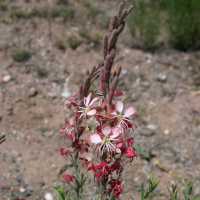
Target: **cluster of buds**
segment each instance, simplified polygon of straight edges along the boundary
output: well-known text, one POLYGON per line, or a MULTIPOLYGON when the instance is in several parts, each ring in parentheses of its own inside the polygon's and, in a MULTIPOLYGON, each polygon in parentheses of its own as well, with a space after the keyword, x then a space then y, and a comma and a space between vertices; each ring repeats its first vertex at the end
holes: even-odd
POLYGON ((119 13, 113 19, 110 24, 109 31, 104 40, 104 61, 100 64, 92 69, 92 71, 87 73, 86 79, 80 87, 79 92, 67 99, 65 104, 71 113, 71 117, 66 121, 65 125, 61 130, 61 134, 69 140, 69 147, 64 147, 59 150, 62 156, 71 158, 71 163, 75 170, 74 176, 68 172, 64 172, 64 178, 67 183, 76 185, 77 200, 79 197, 85 180, 84 173, 81 173, 80 166, 81 165, 94 174, 95 180, 98 186, 101 200, 106 200, 111 198, 118 199, 123 191, 122 176, 123 169, 126 163, 133 160, 136 155, 134 147, 134 142, 133 133, 136 127, 132 120, 136 115, 136 110, 132 107, 126 107, 122 101, 123 92, 117 88, 119 80, 121 69, 120 67, 114 70, 112 69, 116 53, 116 45, 118 38, 124 27, 126 18, 132 9, 132 7, 127 9, 125 7, 125 1, 120 6, 119 13), (97 86, 94 90, 94 86, 95 81, 97 82, 97 86))

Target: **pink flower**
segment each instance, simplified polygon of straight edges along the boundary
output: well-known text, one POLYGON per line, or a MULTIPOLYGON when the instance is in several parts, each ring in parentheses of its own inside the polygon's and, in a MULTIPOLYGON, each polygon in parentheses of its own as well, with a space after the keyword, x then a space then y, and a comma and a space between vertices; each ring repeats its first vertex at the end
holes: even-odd
POLYGON ((109 191, 112 192, 115 198, 116 198, 117 200, 123 191, 122 182, 120 180, 116 180, 114 179, 110 181, 110 185, 111 187, 109 191))
POLYGON ((60 147, 60 152, 61 156, 67 157, 67 156, 71 154, 71 151, 69 149, 62 147, 61 149, 60 147))
POLYGON ((104 177, 108 176, 111 172, 111 168, 108 164, 107 162, 101 162, 101 163, 94 165, 96 164, 92 164, 88 169, 88 170, 92 170, 93 171, 95 176, 98 181, 99 181, 104 177))
POLYGON ((92 96, 91 92, 87 97, 84 97, 84 106, 82 107, 80 107, 80 111, 77 111, 81 113, 80 118, 82 117, 93 116, 96 114, 96 109, 94 108, 94 104, 98 99, 97 97, 93 99, 91 98, 92 96))
POLYGON ((107 162, 102 162, 100 163, 95 165, 93 164, 87 169, 90 170, 94 171, 99 170, 103 168, 108 166, 107 162))
POLYGON ((75 180, 75 176, 65 173, 63 176, 64 181, 68 183, 69 184, 75 180))
POLYGON ((132 158, 136 157, 136 152, 132 147, 128 147, 126 150, 126 151, 125 155, 129 158, 132 158))
POLYGON ((101 135, 97 133, 90 136, 90 142, 96 145, 100 145, 99 149, 102 153, 103 154, 104 152, 108 152, 110 153, 116 151, 114 152, 119 152, 119 149, 116 147, 115 142, 119 139, 120 131, 118 129, 109 127, 110 126, 105 126, 107 127, 102 128, 101 133, 101 135))
POLYGON ((134 142, 134 138, 132 137, 131 137, 127 139, 127 143, 128 147, 129 147, 133 146, 134 142))
POLYGON ((112 114, 116 117, 118 118, 119 122, 119 127, 124 130, 125 128, 125 130, 129 128, 130 127, 132 127, 130 119, 130 117, 136 114, 136 112, 134 108, 132 107, 128 107, 128 108, 124 110, 124 106, 123 102, 119 101, 116 104, 116 111, 118 112, 113 112, 112 114))

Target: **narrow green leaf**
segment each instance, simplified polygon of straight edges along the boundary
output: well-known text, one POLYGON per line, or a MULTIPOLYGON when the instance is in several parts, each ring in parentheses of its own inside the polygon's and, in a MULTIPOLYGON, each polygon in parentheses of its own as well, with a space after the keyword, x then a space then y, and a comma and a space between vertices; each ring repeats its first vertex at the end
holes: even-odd
POLYGON ((58 187, 55 187, 56 193, 57 191, 58 199, 59 200, 66 200, 66 197, 65 199, 66 195, 63 187, 59 186, 56 186, 58 187))
POLYGON ((184 200, 191 200, 191 196, 193 191, 193 186, 191 182, 189 182, 186 186, 183 192, 184 196, 184 200))

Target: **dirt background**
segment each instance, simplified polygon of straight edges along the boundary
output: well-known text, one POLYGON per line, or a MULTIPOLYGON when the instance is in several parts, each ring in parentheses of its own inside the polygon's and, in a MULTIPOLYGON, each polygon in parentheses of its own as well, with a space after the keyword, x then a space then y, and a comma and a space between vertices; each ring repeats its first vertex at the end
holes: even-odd
MULTIPOLYGON (((1 7, 0 12, 0 134, 6 134, 6 142, 0 145, 0 200, 38 200, 45 199, 45 194, 49 192, 54 196, 53 187, 62 182, 58 174, 65 162, 58 152, 59 147, 64 143, 59 135, 59 130, 64 121, 64 96, 70 95, 79 85, 87 69, 91 69, 95 65, 102 60, 101 41, 109 17, 117 7, 119 1, 93 1, 95 8, 101 11, 97 14, 81 1, 62 1, 75 11, 74 16, 67 16, 65 20, 61 15, 52 19, 47 16, 30 16, 20 17, 19 12, 16 16, 16 11, 27 13, 36 8, 43 11, 50 10, 57 6, 64 6, 56 1, 17 0, 15 1, 5 1, 6 7, 1 7), (22 49, 28 51, 31 55, 29 59, 22 62, 17 61, 14 55, 22 49), (75 40, 75 46, 70 42, 75 40)), ((169 199, 168 192, 168 186, 175 181, 181 188, 188 179, 194 183, 194 194, 200 194, 200 61, 200 52, 178 52, 174 50, 164 49, 151 53, 132 48, 130 34, 127 26, 120 39, 118 46, 119 52, 116 59, 116 65, 121 65, 123 69, 120 86, 127 92, 127 101, 136 107, 139 113, 137 121, 138 128, 135 134, 135 142, 145 149, 148 159, 138 157, 125 171, 124 177, 126 181, 124 199, 130 199, 133 194, 137 197, 139 187, 151 173, 160 179, 160 185, 157 191, 159 195, 158 199, 169 199)))

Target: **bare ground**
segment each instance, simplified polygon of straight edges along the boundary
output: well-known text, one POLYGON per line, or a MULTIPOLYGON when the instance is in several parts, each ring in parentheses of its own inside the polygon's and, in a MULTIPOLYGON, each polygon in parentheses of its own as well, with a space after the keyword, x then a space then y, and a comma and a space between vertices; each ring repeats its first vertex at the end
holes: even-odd
MULTIPOLYGON (((63 143, 58 132, 64 121, 64 110, 62 94, 71 94, 80 84, 85 72, 101 60, 101 48, 93 48, 91 44, 82 44, 75 50, 67 48, 63 51, 56 47, 57 36, 69 33, 60 21, 54 21, 51 26, 52 33, 49 37, 49 25, 45 19, 35 19, 30 21, 22 20, 10 24, 0 23, 0 133, 6 135, 6 141, 0 147, 0 200, 15 200, 19 199, 34 200, 42 200, 46 192, 52 192, 55 185, 62 181, 58 174, 65 161, 59 156, 58 149, 63 143), (25 48, 32 52, 32 57, 26 62, 15 62, 12 57, 13 51, 19 48, 25 48), (7 81, 6 76, 11 76, 7 81)), ((167 188, 170 183, 177 182, 181 187, 186 180, 192 180, 194 184, 195 194, 200 194, 200 100, 199 82, 200 74, 200 52, 184 53, 168 50, 152 54, 127 47, 123 42, 126 36, 122 36, 122 40, 119 45, 119 53, 115 63, 123 67, 121 86, 127 93, 127 101, 134 105, 139 112, 139 116, 137 120, 138 128, 135 134, 135 143, 141 145, 151 155, 148 161, 138 157, 127 169, 124 176, 128 184, 125 184, 125 198, 129 200, 132 194, 138 195, 137 189, 143 183, 151 173, 160 178, 160 186, 157 192, 162 195, 157 199, 170 199, 167 195, 167 188)))

